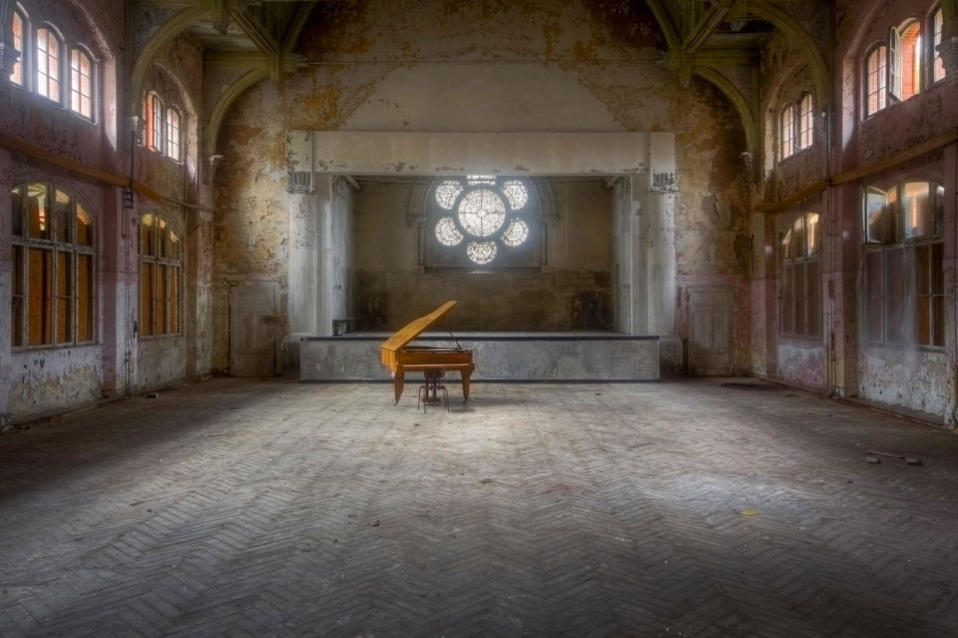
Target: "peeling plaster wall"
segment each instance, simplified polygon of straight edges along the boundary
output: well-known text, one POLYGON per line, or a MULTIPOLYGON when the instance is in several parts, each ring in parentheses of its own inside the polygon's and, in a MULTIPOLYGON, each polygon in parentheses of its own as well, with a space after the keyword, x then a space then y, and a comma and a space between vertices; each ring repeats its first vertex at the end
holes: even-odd
POLYGON ((62 411, 72 406, 92 402, 101 396, 101 357, 97 346, 82 347, 16 352, 12 356, 11 386, 9 398, 9 411, 14 416, 39 414, 62 411))
POLYGON ((158 388, 186 378, 187 370, 186 354, 187 350, 185 337, 159 337, 140 339, 138 347, 138 376, 137 389, 141 391, 158 388))
POLYGON ((824 387, 825 353, 820 341, 796 339, 792 340, 781 338, 778 343, 776 357, 780 378, 794 385, 817 390, 824 387))
POLYGON ((880 403, 892 408, 902 408, 931 415, 944 415, 947 409, 950 394, 947 387, 946 357, 944 352, 935 352, 892 348, 866 347, 860 352, 859 363, 861 370, 860 393, 863 398, 880 403))
MULTIPOLYGON (((683 87, 668 67, 666 51, 656 23, 643 4, 610 2, 582 3, 571 0, 474 3, 369 1, 317 5, 299 41, 307 66, 280 85, 264 81, 238 100, 219 137, 224 160, 216 181, 214 368, 224 369, 229 362, 228 303, 230 285, 244 278, 266 276, 285 288, 289 198, 285 190, 285 131, 293 129, 395 131, 675 131, 678 181, 676 236, 680 272, 706 277, 715 272, 742 281, 743 268, 732 247, 733 238, 745 229, 744 204, 737 181, 745 137, 732 108, 716 91, 696 80, 683 87)), ((736 344, 747 360, 747 338, 736 344)))
MULTIPOLYGON (((362 330, 394 330, 452 298, 460 304, 443 322, 448 328, 459 331, 476 330, 514 331, 603 329, 611 327, 611 287, 610 274, 612 193, 603 180, 574 181, 552 180, 559 220, 555 225, 546 223, 546 265, 541 272, 508 270, 479 273, 456 271, 424 271, 419 265, 419 229, 405 223, 413 182, 363 182, 363 189, 356 195, 355 246, 358 268, 356 280, 356 326, 362 330), (597 312, 591 312, 591 301, 598 302, 597 312)), ((428 222, 422 233, 433 232, 428 222)))

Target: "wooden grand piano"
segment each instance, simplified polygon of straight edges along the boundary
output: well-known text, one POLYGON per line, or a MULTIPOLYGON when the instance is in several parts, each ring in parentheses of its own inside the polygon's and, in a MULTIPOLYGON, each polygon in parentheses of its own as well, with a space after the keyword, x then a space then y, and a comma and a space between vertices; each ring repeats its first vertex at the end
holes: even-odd
POLYGON ((404 385, 404 376, 406 372, 422 372, 433 383, 447 371, 458 371, 461 376, 464 402, 468 400, 470 388, 470 378, 475 366, 473 359, 473 351, 460 348, 437 348, 422 346, 413 346, 407 345, 448 312, 458 302, 448 301, 432 312, 411 322, 395 333, 381 345, 381 362, 392 371, 394 379, 394 397, 397 404, 402 394, 404 385))

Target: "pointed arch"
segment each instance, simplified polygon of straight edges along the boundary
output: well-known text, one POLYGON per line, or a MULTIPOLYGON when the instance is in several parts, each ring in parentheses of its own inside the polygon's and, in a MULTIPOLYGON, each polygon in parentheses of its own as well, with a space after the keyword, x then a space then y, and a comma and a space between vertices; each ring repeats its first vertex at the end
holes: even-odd
POLYGON ((824 107, 831 103, 832 90, 829 80, 828 65, 818 45, 805 28, 783 10, 766 1, 749 2, 748 8, 751 12, 770 23, 780 30, 797 46, 806 60, 816 93, 820 100, 820 106, 824 107))
POLYGON ((746 146, 749 151, 754 154, 758 137, 757 119, 753 108, 747 99, 737 87, 720 72, 712 67, 700 66, 694 70, 694 74, 709 82, 719 89, 734 106, 742 123, 746 139, 746 146))

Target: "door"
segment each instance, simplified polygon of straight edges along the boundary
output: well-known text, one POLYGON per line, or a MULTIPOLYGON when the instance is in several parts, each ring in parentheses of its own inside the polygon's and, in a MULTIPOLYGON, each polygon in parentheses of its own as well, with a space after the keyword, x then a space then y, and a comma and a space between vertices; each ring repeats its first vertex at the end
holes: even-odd
POLYGON ((702 376, 731 374, 731 297, 729 289, 724 286, 702 286, 688 288, 689 327, 688 350, 688 363, 691 374, 702 376))
POLYGON ((230 376, 252 377, 273 376, 277 371, 279 346, 283 335, 277 330, 278 304, 278 287, 275 282, 254 281, 243 283, 231 290, 230 303, 231 318, 230 329, 230 376))

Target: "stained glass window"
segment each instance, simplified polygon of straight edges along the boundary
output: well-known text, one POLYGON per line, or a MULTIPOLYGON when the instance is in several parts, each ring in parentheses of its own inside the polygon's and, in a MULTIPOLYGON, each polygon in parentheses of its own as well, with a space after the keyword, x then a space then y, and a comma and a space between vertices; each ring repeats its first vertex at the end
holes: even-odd
POLYGON ((538 250, 516 251, 519 247, 527 244, 533 231, 531 216, 536 208, 530 204, 532 194, 526 180, 514 178, 499 178, 493 175, 469 175, 462 178, 441 180, 433 187, 434 213, 432 230, 439 246, 433 250, 434 258, 427 260, 431 265, 456 266, 521 266, 538 265, 538 250))

